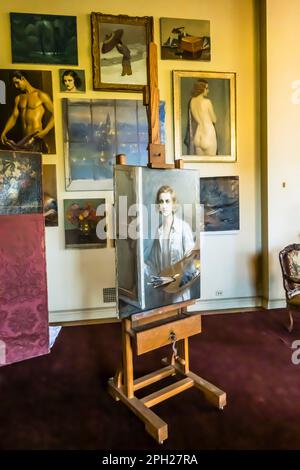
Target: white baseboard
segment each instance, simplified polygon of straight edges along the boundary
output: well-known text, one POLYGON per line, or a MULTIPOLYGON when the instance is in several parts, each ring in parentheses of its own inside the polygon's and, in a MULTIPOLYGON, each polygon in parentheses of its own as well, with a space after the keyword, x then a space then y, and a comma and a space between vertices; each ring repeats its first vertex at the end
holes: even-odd
POLYGON ((204 300, 199 300, 195 304, 188 308, 189 311, 201 311, 206 312, 204 311, 226 310, 235 309, 256 308, 262 306, 262 301, 260 297, 246 297, 242 298, 236 298, 204 300))
POLYGON ((286 308, 286 301, 283 297, 283 299, 270 299, 262 298, 262 304, 263 308, 268 309, 286 308))
POLYGON ((49 324, 58 324, 72 322, 88 322, 103 320, 116 320, 118 317, 116 311, 116 307, 114 303, 111 303, 109 306, 89 309, 80 309, 56 311, 49 311, 49 324))
MULTIPOLYGON (((200 300, 187 309, 190 311, 212 312, 224 310, 236 310, 256 308, 262 307, 268 309, 284 308, 286 305, 285 299, 277 299, 271 300, 260 297, 245 297, 241 298, 213 299, 200 300)), ((116 305, 112 302, 109 306, 90 309, 80 309, 56 311, 49 312, 49 324, 55 324, 84 322, 88 323, 97 322, 117 321, 118 317, 116 311, 116 305)))

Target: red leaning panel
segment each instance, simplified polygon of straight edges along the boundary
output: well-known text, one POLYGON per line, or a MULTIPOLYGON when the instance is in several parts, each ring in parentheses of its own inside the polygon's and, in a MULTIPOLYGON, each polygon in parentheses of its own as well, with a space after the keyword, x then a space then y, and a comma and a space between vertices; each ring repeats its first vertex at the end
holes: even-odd
POLYGON ((49 342, 46 265, 45 256, 44 220, 43 214, 27 214, 25 215, 1 215, 0 220, 0 366, 45 354, 49 352, 49 342))

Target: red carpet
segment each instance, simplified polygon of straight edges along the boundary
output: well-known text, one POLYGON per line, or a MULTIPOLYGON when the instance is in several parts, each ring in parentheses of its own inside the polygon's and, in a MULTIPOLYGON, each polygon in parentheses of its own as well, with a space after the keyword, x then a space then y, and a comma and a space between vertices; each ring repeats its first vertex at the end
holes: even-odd
MULTIPOLYGON (((1 422, 0 449, 145 449, 149 450, 256 449, 300 449, 300 404, 299 400, 300 378, 300 367, 291 363, 291 345, 294 339, 300 339, 300 318, 296 319, 293 333, 289 334, 284 327, 287 317, 285 310, 274 310, 228 315, 212 315, 203 317, 203 334, 190 339, 190 354, 191 370, 215 384, 227 392, 228 404, 222 412, 213 408, 196 389, 191 389, 156 406, 152 409, 169 424, 169 437, 161 447, 145 432, 143 424, 120 402, 114 402, 106 391, 106 380, 113 375, 118 362, 120 351, 120 324, 64 328, 61 333, 50 355, 5 367, 0 370, 1 422)), ((136 365, 137 377, 160 367, 160 360, 166 351, 158 350, 140 357, 136 365)))

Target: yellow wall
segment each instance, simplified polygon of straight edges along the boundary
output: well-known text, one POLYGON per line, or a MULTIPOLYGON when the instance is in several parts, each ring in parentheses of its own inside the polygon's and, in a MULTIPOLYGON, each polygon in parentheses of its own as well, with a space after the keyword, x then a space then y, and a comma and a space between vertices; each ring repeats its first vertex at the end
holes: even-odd
MULTIPOLYGON (((202 242, 202 298, 200 309, 257 305, 259 293, 257 261, 260 251, 260 199, 259 132, 257 128, 258 98, 258 75, 256 45, 257 32, 254 0, 190 0, 186 2, 179 0, 153 0, 147 3, 134 0, 127 4, 120 0, 64 0, 53 0, 49 2, 30 0, 11 0, 11 2, 1 2, 0 9, 1 50, 0 68, 12 68, 10 46, 9 12, 20 12, 77 15, 79 60, 78 68, 84 68, 86 72, 87 93, 84 97, 97 98, 103 97, 136 98, 133 94, 98 92, 92 90, 92 77, 90 33, 90 11, 99 11, 103 13, 154 16, 155 42, 159 45, 159 17, 180 17, 211 20, 211 62, 173 61, 159 61, 159 84, 161 97, 166 103, 166 148, 168 160, 172 160, 174 151, 171 70, 187 70, 236 72, 237 88, 236 100, 237 106, 237 163, 202 163, 198 167, 200 176, 223 176, 238 175, 240 179, 240 232, 221 235, 216 233, 204 235, 202 242), (217 290, 223 292, 220 297, 215 296, 217 290)), ((57 156, 44 156, 44 163, 56 163, 58 172, 59 208, 59 228, 46 228, 49 295, 49 306, 52 320, 82 318, 92 318, 99 315, 111 316, 114 309, 101 310, 103 306, 101 288, 114 286, 114 252, 112 248, 105 250, 64 250, 64 240, 62 199, 76 197, 113 197, 110 192, 102 194, 96 192, 78 193, 65 192, 62 132, 61 98, 66 95, 59 92, 58 66, 34 65, 27 64, 23 66, 18 64, 17 68, 52 70, 54 94, 57 156)))
POLYGON ((300 0, 289 0, 285 8, 280 0, 266 0, 266 58, 267 74, 266 78, 267 94, 267 150, 266 154, 267 208, 266 218, 268 237, 268 243, 265 249, 269 253, 268 264, 269 273, 268 280, 269 295, 265 295, 269 306, 282 306, 283 293, 281 272, 278 260, 278 252, 285 246, 291 243, 299 243, 300 229, 300 136, 299 128, 300 120, 300 83, 295 82, 300 80, 300 57, 296 50, 300 40, 299 20, 300 10, 300 0))

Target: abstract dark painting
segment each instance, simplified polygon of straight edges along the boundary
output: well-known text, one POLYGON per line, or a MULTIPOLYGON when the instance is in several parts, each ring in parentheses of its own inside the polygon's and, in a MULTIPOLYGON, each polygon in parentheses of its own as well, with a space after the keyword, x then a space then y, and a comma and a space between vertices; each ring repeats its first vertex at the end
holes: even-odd
POLYGON ((20 13, 10 13, 12 54, 12 63, 26 63, 49 64, 58 65, 56 64, 78 65, 77 38, 77 33, 76 16, 70 16, 20 13))
POLYGON ((225 177, 210 177, 200 178, 200 201, 204 206, 204 232, 213 232, 239 230, 240 226, 239 217, 239 176, 227 176, 225 177))

